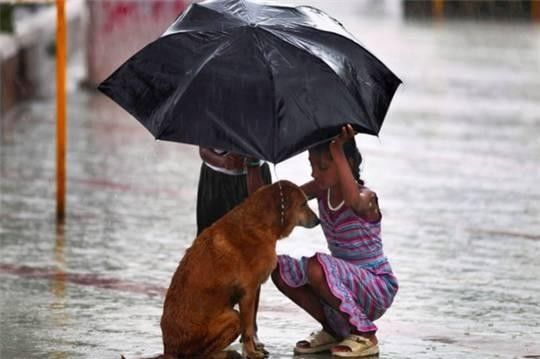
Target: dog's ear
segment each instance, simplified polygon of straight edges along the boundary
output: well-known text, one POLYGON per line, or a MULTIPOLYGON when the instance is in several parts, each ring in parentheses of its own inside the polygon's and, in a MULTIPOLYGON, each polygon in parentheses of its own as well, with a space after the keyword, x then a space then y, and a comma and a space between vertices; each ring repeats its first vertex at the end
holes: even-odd
POLYGON ((267 226, 271 226, 274 232, 278 231, 280 211, 280 190, 278 184, 274 183, 275 184, 266 185, 260 188, 249 196, 243 203, 241 206, 237 206, 232 212, 237 209, 250 218, 256 218, 258 222, 267 226))
POLYGON ((287 237, 297 224, 296 212, 297 202, 304 199, 304 194, 298 186, 288 181, 280 181, 271 185, 263 187, 257 191, 249 198, 251 208, 257 213, 260 220, 273 228, 273 232, 280 238, 287 237))

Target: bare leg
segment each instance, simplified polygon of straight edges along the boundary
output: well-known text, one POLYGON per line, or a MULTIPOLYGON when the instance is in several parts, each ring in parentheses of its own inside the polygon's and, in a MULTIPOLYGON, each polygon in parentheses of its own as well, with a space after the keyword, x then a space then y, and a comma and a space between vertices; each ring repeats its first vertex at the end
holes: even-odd
MULTIPOLYGON (((333 295, 327 283, 325 273, 315 256, 309 259, 307 273, 310 285, 314 292, 333 308, 339 311, 339 307, 341 302, 338 298, 333 295)), ((356 328, 351 326, 351 333, 368 338, 376 344, 378 342, 374 332, 359 332, 356 328)), ((331 349, 333 352, 338 351, 350 351, 348 347, 337 346, 331 349)))
POLYGON ((339 307, 341 302, 338 298, 334 296, 329 287, 326 281, 326 277, 324 271, 321 266, 316 257, 312 257, 308 260, 307 273, 308 281, 311 287, 315 293, 333 308, 339 311, 339 307))
POLYGON ((329 325, 326 319, 323 307, 320 301, 321 298, 313 290, 311 286, 307 285, 296 288, 290 287, 282 280, 279 274, 279 265, 272 274, 272 279, 277 288, 285 295, 303 309, 317 321, 320 323, 325 331, 338 338, 338 336, 329 325))

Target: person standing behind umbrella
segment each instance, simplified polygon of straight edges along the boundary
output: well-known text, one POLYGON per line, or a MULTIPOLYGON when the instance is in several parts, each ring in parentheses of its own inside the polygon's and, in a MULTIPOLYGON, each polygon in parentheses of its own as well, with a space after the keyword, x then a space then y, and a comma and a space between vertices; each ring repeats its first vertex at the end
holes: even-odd
POLYGON ((271 183, 271 176, 268 164, 265 162, 224 151, 201 147, 199 151, 202 162, 198 187, 197 202, 197 235, 219 219, 260 187, 271 183))

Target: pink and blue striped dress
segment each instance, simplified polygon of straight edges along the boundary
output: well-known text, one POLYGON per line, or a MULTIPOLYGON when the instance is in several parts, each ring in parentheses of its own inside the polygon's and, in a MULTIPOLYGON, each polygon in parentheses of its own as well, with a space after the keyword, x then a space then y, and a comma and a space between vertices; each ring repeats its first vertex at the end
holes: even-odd
MULTIPOLYGON (((390 306, 398 289, 398 284, 387 259, 384 255, 381 237, 381 221, 370 222, 363 219, 354 213, 352 209, 343 205, 337 209, 330 209, 326 194, 318 198, 319 214, 323 231, 326 237, 330 254, 316 253, 315 257, 323 268, 327 283, 331 291, 341 302, 339 312, 322 301, 327 321, 335 332, 344 337, 351 333, 351 325, 361 332, 377 331, 377 326, 372 322, 380 317, 390 306)), ((297 259, 282 254, 278 258, 280 276, 289 287, 299 287, 307 284, 307 272, 308 256, 297 259)))

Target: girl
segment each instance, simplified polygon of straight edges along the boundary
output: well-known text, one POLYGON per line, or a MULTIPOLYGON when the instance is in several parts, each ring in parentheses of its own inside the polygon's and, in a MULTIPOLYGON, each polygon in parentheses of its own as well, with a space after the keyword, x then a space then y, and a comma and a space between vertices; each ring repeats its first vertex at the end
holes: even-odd
POLYGON ((322 329, 296 344, 295 352, 301 354, 316 353, 331 349, 333 355, 340 357, 354 357, 375 355, 379 352, 375 333, 377 329, 373 321, 379 318, 391 304, 398 288, 397 281, 383 252, 380 234, 381 217, 376 194, 365 186, 359 175, 359 169, 362 159, 354 140, 354 130, 347 124, 336 139, 309 150, 313 181, 301 186, 309 199, 317 197, 321 223, 331 254, 316 253, 313 257, 297 260, 285 255, 279 256, 278 265, 272 275, 273 281, 279 290, 301 307, 322 325, 322 329))

